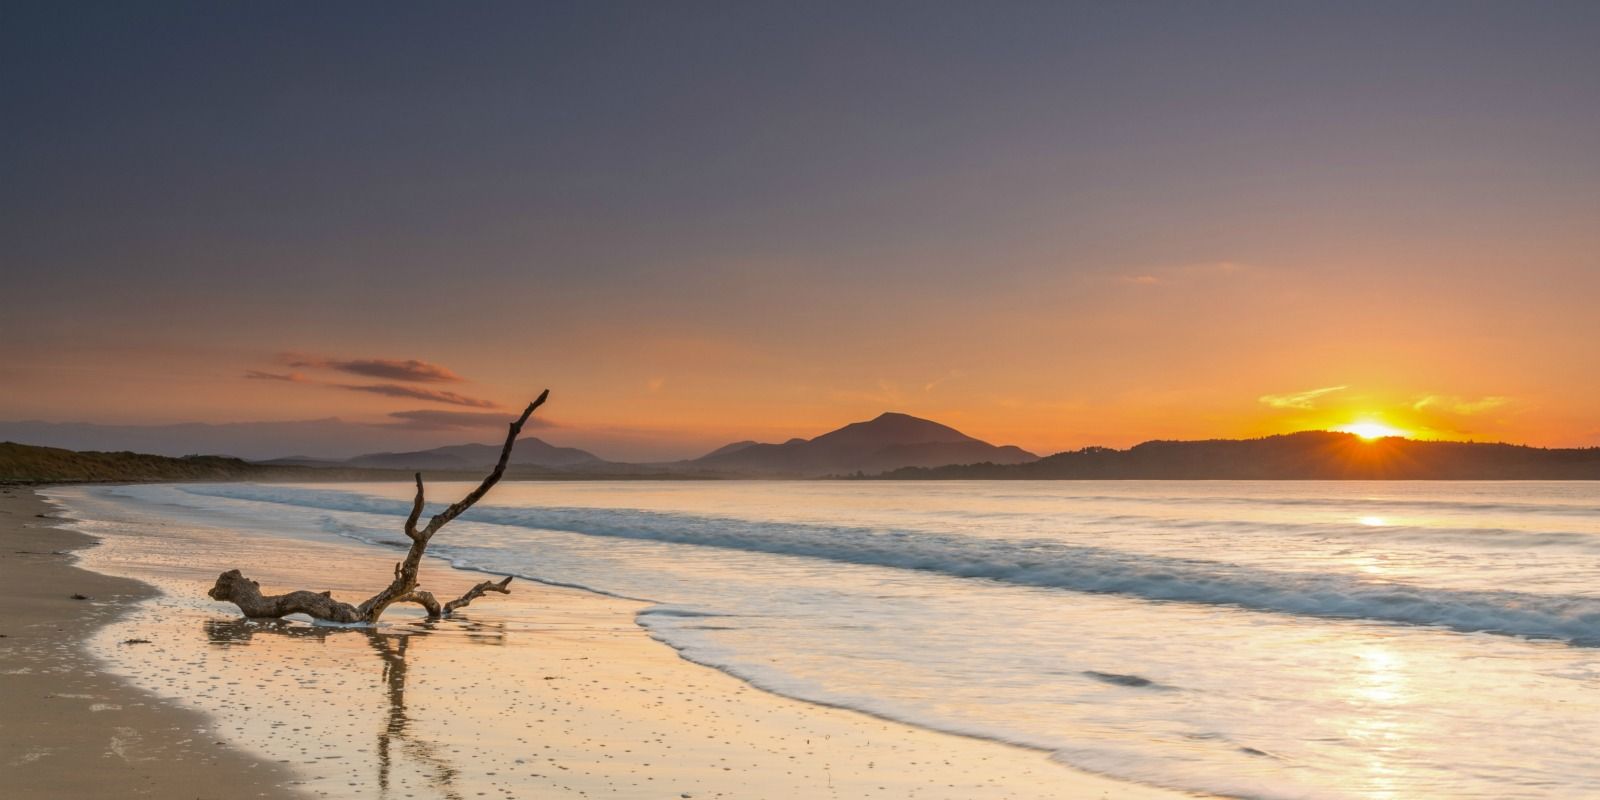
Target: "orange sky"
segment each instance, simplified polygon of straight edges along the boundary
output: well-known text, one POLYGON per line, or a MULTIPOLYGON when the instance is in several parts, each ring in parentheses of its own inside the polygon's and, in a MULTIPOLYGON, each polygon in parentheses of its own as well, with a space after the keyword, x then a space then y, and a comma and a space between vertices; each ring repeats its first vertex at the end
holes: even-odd
POLYGON ((838 14, 762 7, 702 17, 684 10, 508 7, 479 15, 396 14, 378 29, 360 9, 239 8, 197 19, 163 8, 94 15, 39 7, 3 26, 11 83, 0 197, 6 303, 0 327, 0 418, 137 424, 326 418, 393 427, 396 445, 495 437, 480 420, 551 388, 546 439, 618 458, 686 457, 736 439, 808 436, 891 409, 936 419, 981 438, 1044 452, 1163 438, 1240 437, 1375 421, 1426 436, 1569 446, 1600 445, 1600 147, 1600 68, 1593 8, 1472 7, 1444 19, 1426 9, 1081 7, 1063 5, 995 12, 946 6, 908 23, 887 7, 838 14), (378 374, 374 360, 416 361, 447 373, 378 374))
MULTIPOLYGON (((848 303, 775 291, 769 298, 748 297, 745 319, 728 320, 696 307, 660 320, 644 309, 609 319, 528 326, 521 335, 499 315, 442 319, 414 338, 388 340, 401 327, 379 328, 333 352, 316 331, 299 331, 291 349, 273 350, 258 341, 189 343, 183 323, 167 341, 122 345, 106 340, 71 349, 37 348, 8 357, 5 379, 30 391, 6 396, 8 417, 128 423, 305 419, 329 416, 380 423, 418 409, 495 418, 542 387, 554 389, 543 437, 620 459, 689 455, 736 439, 808 436, 891 409, 933 418, 985 439, 1046 453, 1093 444, 1123 446, 1152 438, 1241 437, 1375 421, 1425 437, 1515 441, 1557 446, 1600 444, 1594 372, 1582 368, 1600 331, 1583 306, 1600 288, 1590 273, 1572 275, 1560 295, 1513 278, 1419 287, 1409 275, 1370 270, 1360 286, 1314 278, 1285 266, 1213 262, 1099 271, 1037 281, 1032 287, 985 287, 956 297, 908 292, 882 302, 870 296, 848 303), (417 360, 447 369, 448 381, 362 374, 329 364, 373 357, 417 360)), ((452 430, 444 439, 492 439, 498 424, 452 430)))

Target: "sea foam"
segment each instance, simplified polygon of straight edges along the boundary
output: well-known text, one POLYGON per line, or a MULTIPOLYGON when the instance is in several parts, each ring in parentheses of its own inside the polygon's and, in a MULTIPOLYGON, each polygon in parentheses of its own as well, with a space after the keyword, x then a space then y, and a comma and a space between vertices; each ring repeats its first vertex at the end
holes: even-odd
MULTIPOLYGON (((515 508, 479 505, 463 520, 522 528, 819 559, 1078 592, 1118 594, 1153 601, 1215 604, 1283 614, 1444 627, 1452 630, 1557 639, 1584 646, 1600 645, 1600 598, 1546 595, 1531 592, 1446 589, 1333 573, 1278 571, 1212 560, 1177 558, 1073 544, 1047 538, 993 539, 925 531, 763 521, 638 509, 569 507, 515 508)), ((338 491, 255 485, 203 485, 184 488, 198 495, 338 511, 403 516, 410 510, 407 502, 338 491)), ((477 566, 516 575, 519 565, 509 562, 477 566)))

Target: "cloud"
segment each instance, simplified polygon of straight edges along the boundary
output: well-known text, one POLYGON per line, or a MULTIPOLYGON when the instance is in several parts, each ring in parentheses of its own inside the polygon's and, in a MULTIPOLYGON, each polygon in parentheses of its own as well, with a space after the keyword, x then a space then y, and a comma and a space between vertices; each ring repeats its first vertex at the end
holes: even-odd
POLYGON ((497 403, 489 400, 465 396, 447 391, 433 390, 396 384, 330 384, 343 389, 395 397, 403 397, 470 407, 491 409, 502 407, 497 403))
MULTIPOLYGON (((352 384, 313 379, 299 372, 281 373, 250 369, 243 374, 246 379, 288 382, 322 386, 391 397, 406 398, 475 408, 492 409, 502 408, 498 402, 448 391, 404 385, 400 383, 352 384)), ((421 382, 461 381, 460 377, 443 367, 414 360, 403 361, 376 359, 354 360, 337 360, 286 353, 279 360, 291 366, 333 369, 360 375, 393 377, 400 381, 421 382)))
POLYGON ((1293 393, 1263 395, 1258 398, 1258 402, 1274 408, 1287 409, 1311 409, 1315 408, 1317 400, 1325 395, 1341 391, 1349 387, 1341 385, 1293 393))
POLYGON ((923 392, 930 392, 942 384, 952 380, 956 380, 965 377, 963 371, 952 369, 943 375, 925 383, 923 387, 923 392))
MULTIPOLYGON (((398 421, 383 426, 414 430, 441 430, 503 428, 513 421, 512 415, 504 413, 455 411, 426 409, 419 410, 392 412, 388 416, 398 421)), ((540 428, 555 427, 549 421, 538 417, 531 417, 527 422, 527 427, 540 428)))
POLYGON ((1186 281, 1232 276, 1247 271, 1248 267, 1240 263, 1223 261, 1186 264, 1162 267, 1148 272, 1117 276, 1121 282, 1142 286, 1152 286, 1178 283, 1186 281))
POLYGON ((905 401, 905 394, 896 383, 881 378, 876 382, 876 391, 837 390, 830 393, 831 398, 838 402, 861 403, 869 403, 884 407, 895 407, 903 405, 905 401))
POLYGON ((279 357, 289 367, 330 369, 363 376, 404 382, 425 383, 460 382, 463 378, 442 366, 414 359, 399 360, 391 359, 360 359, 342 360, 287 353, 279 357))
POLYGON ((274 373, 251 369, 245 371, 244 378, 255 380, 263 380, 302 383, 309 382, 303 374, 297 372, 281 373, 274 373))
POLYGON ((910 397, 914 397, 918 392, 929 393, 950 381, 966 378, 961 370, 952 369, 937 377, 907 386, 884 378, 878 378, 873 390, 835 390, 830 392, 830 398, 836 402, 853 403, 867 403, 887 408, 904 406, 910 397))
POLYGON ((1475 415, 1503 407, 1511 402, 1511 398, 1504 396, 1487 396, 1472 400, 1456 396, 1428 395, 1420 398, 1411 405, 1415 411, 1434 410, 1444 411, 1465 416, 1475 415))

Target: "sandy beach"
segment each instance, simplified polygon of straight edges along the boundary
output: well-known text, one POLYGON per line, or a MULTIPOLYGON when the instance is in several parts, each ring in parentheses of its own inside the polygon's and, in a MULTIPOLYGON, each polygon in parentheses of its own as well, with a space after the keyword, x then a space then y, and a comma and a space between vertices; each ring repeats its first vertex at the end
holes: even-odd
MULTIPOLYGON (((223 529, 129 528, 80 553, 86 571, 56 552, 85 547, 91 540, 34 515, 59 513, 25 489, 4 494, 4 591, 9 607, 27 609, 0 626, 0 667, 6 674, 0 736, 2 779, 22 797, 194 796, 334 797, 1151 798, 1188 796, 1071 771, 1035 750, 944 734, 768 694, 724 673, 685 661, 632 621, 642 603, 520 581, 510 597, 483 601, 452 620, 432 624, 405 610, 378 631, 248 622, 203 595, 222 566, 242 565, 268 589, 307 586, 355 598, 382 579, 391 566, 382 551, 337 543, 276 542, 223 529)), ((482 578, 433 560, 426 567, 429 586, 448 594, 482 578)))
POLYGON ((288 798, 299 796, 284 786, 291 772, 245 753, 215 733, 206 715, 155 698, 109 673, 83 649, 85 639, 138 602, 154 596, 154 589, 137 581, 90 572, 73 565, 74 553, 94 544, 91 537, 57 527, 52 507, 26 488, 0 487, 0 593, 7 611, 0 619, 0 718, 0 784, 9 798, 210 798, 243 797, 288 798))

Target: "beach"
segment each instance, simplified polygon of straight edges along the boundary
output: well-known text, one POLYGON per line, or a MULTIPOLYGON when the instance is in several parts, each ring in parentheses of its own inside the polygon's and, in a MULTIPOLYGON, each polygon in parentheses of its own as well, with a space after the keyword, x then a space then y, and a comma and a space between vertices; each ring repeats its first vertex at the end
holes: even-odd
MULTIPOLYGON (((393 606, 377 628, 250 620, 206 594, 220 572, 237 567, 270 594, 304 588, 356 603, 386 583, 403 551, 411 487, 393 483, 76 485, 11 491, 4 591, 43 592, 2 625, 7 692, 29 700, 4 710, 6 786, 38 786, 30 796, 242 796, 354 798, 599 797, 628 798, 1079 798, 1240 797, 1333 800, 1440 797, 1552 800, 1594 795, 1600 775, 1586 745, 1600 735, 1600 602, 1593 594, 1600 529, 1592 485, 1574 482, 1133 482, 511 481, 433 538, 420 586, 448 598, 491 576, 512 575, 511 595, 487 594, 449 619, 429 622, 418 607, 393 606)), ((430 498, 460 497, 468 484, 429 483, 430 498)))
MULTIPOLYGON (((197 526, 130 529, 84 551, 90 537, 48 526, 66 523, 35 517, 56 512, 26 489, 11 488, 4 496, 4 600, 15 612, 0 627, 5 699, 0 739, 4 781, 16 797, 514 797, 1165 798, 1194 796, 1105 778, 1056 764, 1043 751, 939 732, 769 694, 725 673, 690 663, 634 623, 642 603, 526 581, 514 582, 512 596, 483 599, 451 620, 431 624, 410 609, 399 609, 377 631, 249 622, 203 596, 218 571, 238 565, 267 589, 316 588, 352 600, 382 584, 392 566, 389 554, 339 542, 280 540, 197 526)), ((430 559, 423 582, 442 596, 461 590, 483 577, 430 559)))
POLYGON ((284 787, 290 771, 252 756, 217 735, 206 715, 157 699, 109 673, 83 649, 85 640, 97 630, 155 592, 137 581, 100 574, 74 566, 75 553, 94 544, 90 537, 56 527, 60 521, 45 518, 53 508, 27 488, 0 487, 0 602, 7 611, 0 618, 0 752, 0 783, 10 798, 219 798, 240 797, 291 798, 298 795, 284 787))
MULTIPOLYGON (((791 796, 1083 796, 1088 774, 1114 779, 1107 796, 1134 796, 1148 786, 1209 796, 1351 800, 1433 796, 1563 800, 1600 791, 1600 772, 1584 744, 1600 736, 1600 603, 1593 594, 1600 529, 1592 485, 1580 482, 1122 482, 591 481, 506 483, 431 541, 421 586, 447 598, 492 575, 514 575, 513 594, 485 596, 450 621, 428 624, 414 607, 393 608, 377 631, 250 624, 204 594, 221 570, 238 567, 270 592, 305 588, 357 602, 386 582, 407 541, 401 532, 413 490, 399 483, 81 485, 40 490, 102 544, 83 553, 82 567, 148 582, 161 591, 84 642, 107 670, 156 695, 208 713, 222 739, 294 772, 294 787, 315 796, 602 795, 791 796)), ((469 484, 428 483, 430 498, 461 497, 469 484)))

